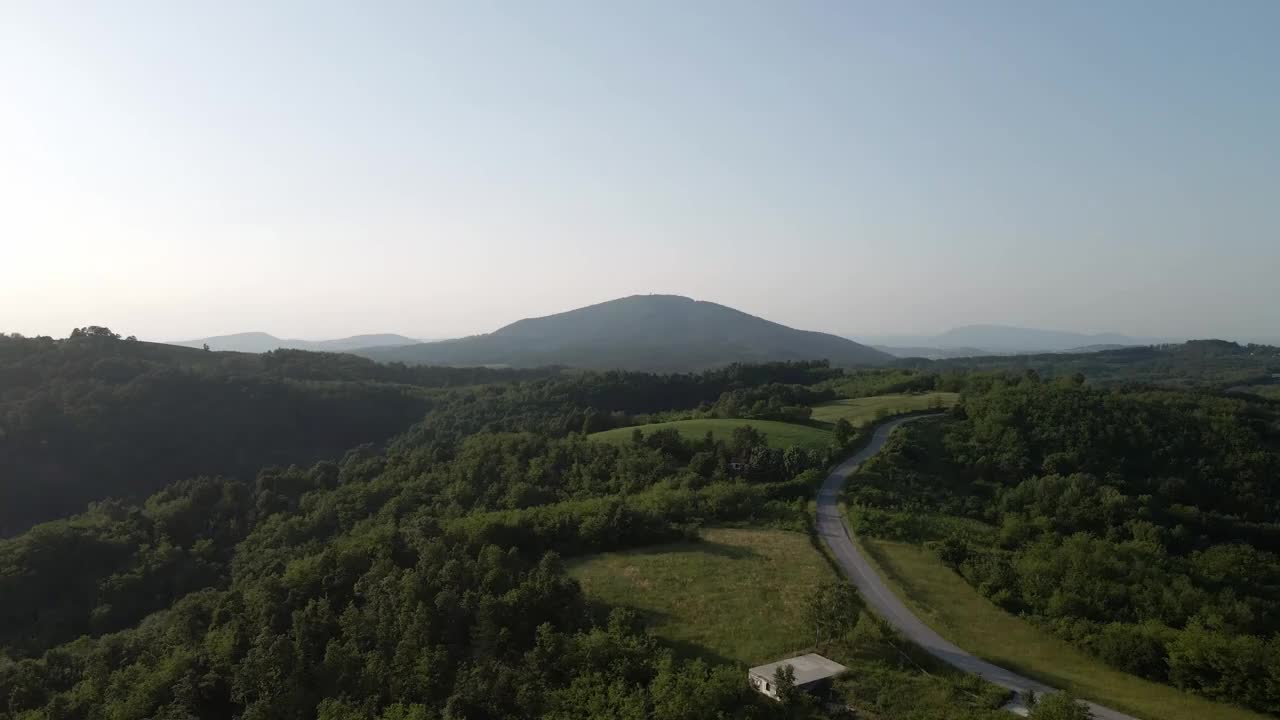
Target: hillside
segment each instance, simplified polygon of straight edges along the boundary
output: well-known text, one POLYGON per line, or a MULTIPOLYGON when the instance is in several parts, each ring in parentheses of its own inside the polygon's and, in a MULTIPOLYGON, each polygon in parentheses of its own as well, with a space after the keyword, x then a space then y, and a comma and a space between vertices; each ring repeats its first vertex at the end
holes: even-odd
POLYGON ((204 473, 251 479, 263 466, 337 458, 354 445, 381 441, 408 427, 433 406, 426 389, 538 377, 543 371, 387 366, 354 355, 283 350, 259 354, 216 352, 102 336, 65 339, 0 337, 0 489, 0 537, 21 531, 38 522, 83 510, 87 503, 107 497, 141 499, 168 484, 204 473))
POLYGON ((876 349, 898 358, 923 358, 933 360, 984 356, 992 354, 990 352, 976 348, 959 347, 955 348, 946 348, 911 346, 871 345, 876 349))
POLYGON ((927 360, 919 358, 896 360, 898 366, 937 371, 958 369, 1022 371, 1033 370, 1046 377, 1080 374, 1091 381, 1112 383, 1137 382, 1166 385, 1211 387, 1221 389, 1239 386, 1273 385, 1280 370, 1280 348, 1263 345, 1245 345, 1219 340, 1192 340, 1185 343, 1067 352, 927 360))
POLYGON ((1068 352, 1086 352, 1091 350, 1163 343, 1172 340, 1156 338, 1137 338, 1115 333, 1085 333, 989 324, 977 324, 953 328, 935 335, 852 336, 857 340, 900 357, 924 357, 932 359, 1027 353, 1068 352))
POLYGON ((994 352, 1032 352, 1059 351, 1092 345, 1118 345, 1125 346, 1143 344, 1140 340, 1114 333, 1103 333, 1095 334, 995 325, 971 325, 952 329, 937 336, 937 347, 975 347, 994 352))
POLYGON ((294 339, 284 339, 262 332, 247 332, 167 343, 178 346, 200 348, 207 345, 210 350, 261 353, 279 349, 291 349, 321 352, 344 352, 362 348, 399 346, 415 344, 419 340, 396 334, 364 334, 343 338, 317 341, 294 339))
POLYGON ((846 339, 825 333, 797 330, 714 303, 677 296, 651 295, 623 298, 544 317, 521 320, 484 335, 396 348, 366 348, 358 353, 380 361, 400 361, 413 364, 541 366, 556 365, 594 369, 620 369, 677 372, 698 370, 740 362, 825 359, 838 366, 885 364, 891 356, 846 339))

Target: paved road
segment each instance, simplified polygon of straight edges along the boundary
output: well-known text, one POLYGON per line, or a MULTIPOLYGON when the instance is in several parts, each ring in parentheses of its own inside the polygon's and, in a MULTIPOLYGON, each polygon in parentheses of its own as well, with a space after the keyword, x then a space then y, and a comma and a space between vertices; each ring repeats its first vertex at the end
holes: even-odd
MULTIPOLYGON (((1051 687, 979 659, 944 639, 918 619, 887 587, 852 541, 850 531, 838 507, 841 491, 850 475, 861 464, 881 449, 894 429, 921 416, 915 416, 888 421, 877 427, 866 447, 834 469, 825 481, 817 496, 817 532, 866 602, 890 624, 910 640, 934 656, 959 669, 980 675, 984 679, 1023 695, 1030 689, 1039 694, 1055 691, 1051 687)), ((1096 720, 1139 720, 1132 716, 1090 703, 1090 708, 1096 720)))

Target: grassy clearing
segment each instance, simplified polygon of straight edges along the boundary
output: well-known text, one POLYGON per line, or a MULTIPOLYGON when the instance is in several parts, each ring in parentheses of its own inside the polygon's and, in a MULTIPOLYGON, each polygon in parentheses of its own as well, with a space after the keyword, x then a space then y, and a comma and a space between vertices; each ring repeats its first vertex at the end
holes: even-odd
POLYGON ((946 718, 950 720, 1002 720, 1012 716, 994 709, 1004 702, 1005 692, 971 677, 939 667, 926 674, 909 662, 873 627, 860 636, 857 630, 844 640, 812 647, 812 630, 803 623, 803 605, 815 587, 835 574, 803 533, 752 529, 711 529, 703 532, 704 542, 667 544, 639 550, 601 554, 569 563, 569 572, 580 581, 588 597, 608 605, 632 607, 641 612, 655 635, 684 654, 745 667, 815 650, 848 666, 852 672, 837 682, 837 689, 862 718, 946 718))
POLYGON ((1216 703, 1161 685, 1119 672, 1033 625, 999 609, 938 560, 935 554, 915 544, 864 539, 860 541, 892 588, 930 627, 961 647, 989 661, 1111 707, 1154 720, 1262 720, 1265 716, 1232 706, 1216 703))
POLYGON ((832 440, 832 434, 825 429, 797 424, 765 420, 729 419, 694 419, 619 428, 592 434, 592 438, 609 442, 630 442, 634 430, 638 429, 647 434, 657 430, 674 428, 688 440, 700 440, 710 431, 716 439, 728 440, 734 429, 746 425, 750 425, 766 435, 769 445, 778 448, 784 448, 794 445, 816 448, 825 448, 832 440))
POLYGON ((845 418, 855 426, 875 420, 878 413, 882 411, 888 415, 919 411, 935 408, 950 408, 958 401, 958 393, 946 392, 930 392, 918 394, 892 394, 839 400, 822 404, 814 407, 812 419, 817 422, 834 424, 839 418, 845 418))
POLYGON ((634 607, 647 619, 654 634, 683 651, 716 660, 734 662, 749 666, 770 661, 804 647, 812 632, 802 627, 803 603, 816 585, 834 576, 832 570, 803 533, 772 530, 714 529, 703 531, 704 542, 670 544, 629 551, 600 554, 570 564, 569 569, 589 597, 611 605, 634 607))

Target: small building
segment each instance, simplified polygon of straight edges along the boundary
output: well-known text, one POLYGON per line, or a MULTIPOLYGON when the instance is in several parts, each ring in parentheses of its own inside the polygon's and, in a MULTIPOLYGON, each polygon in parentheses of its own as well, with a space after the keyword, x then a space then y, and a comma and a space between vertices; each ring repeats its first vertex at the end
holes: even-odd
POLYGON ((759 692, 774 699, 779 699, 775 676, 779 668, 790 666, 794 674, 795 686, 808 692, 815 693, 825 689, 833 678, 847 671, 846 667, 820 655, 813 653, 802 655, 749 669, 749 680, 753 688, 759 692))

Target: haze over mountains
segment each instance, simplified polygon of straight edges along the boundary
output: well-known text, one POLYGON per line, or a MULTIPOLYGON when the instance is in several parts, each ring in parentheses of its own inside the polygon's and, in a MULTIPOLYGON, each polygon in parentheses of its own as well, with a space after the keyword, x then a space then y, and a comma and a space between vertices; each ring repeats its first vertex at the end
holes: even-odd
POLYGON ((847 339, 826 333, 797 330, 719 304, 670 295, 648 295, 623 298, 548 316, 521 320, 487 334, 452 340, 392 348, 365 348, 357 353, 379 361, 400 361, 413 364, 538 366, 563 365, 580 368, 664 371, 693 371, 739 362, 827 359, 840 366, 883 364, 893 359, 889 355, 847 339))
POLYGON ((328 352, 346 352, 363 348, 418 344, 420 340, 396 334, 365 334, 337 339, 314 341, 295 339, 282 339, 263 332, 246 332, 241 333, 167 343, 174 345, 199 348, 207 344, 211 350, 257 353, 267 352, 278 349, 293 349, 328 352))
POLYGON ((442 341, 422 341, 398 334, 365 334, 330 340, 283 339, 263 332, 250 332, 171 343, 180 346, 255 353, 284 349, 353 353, 384 362, 463 366, 482 365, 528 367, 555 365, 592 369, 623 369, 678 372, 699 370, 731 363, 779 360, 826 359, 837 365, 882 364, 896 358, 917 357, 940 359, 1048 352, 1088 352, 1177 341, 1169 338, 1144 338, 1112 333, 1085 333, 985 324, 958 327, 936 335, 859 336, 852 339, 826 333, 798 330, 718 304, 674 295, 636 295, 547 316, 517 321, 487 334, 442 341))

